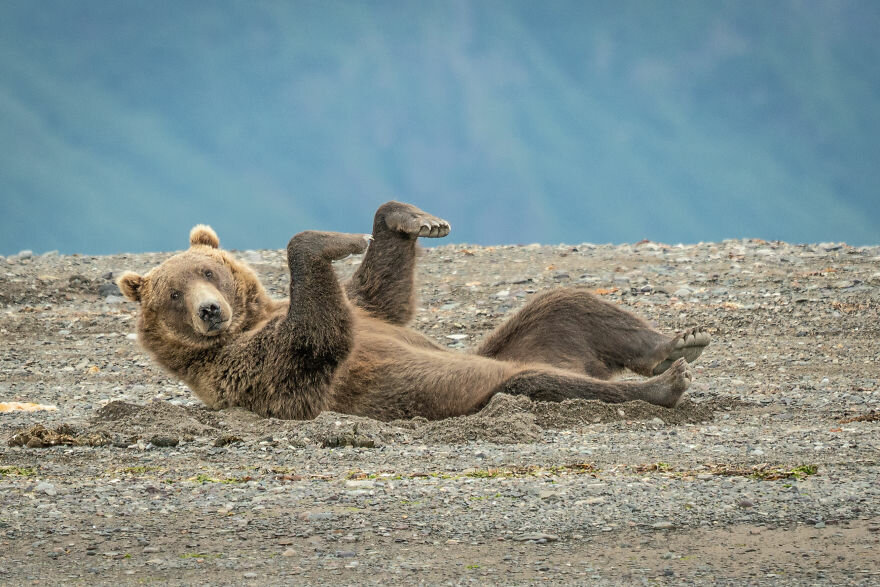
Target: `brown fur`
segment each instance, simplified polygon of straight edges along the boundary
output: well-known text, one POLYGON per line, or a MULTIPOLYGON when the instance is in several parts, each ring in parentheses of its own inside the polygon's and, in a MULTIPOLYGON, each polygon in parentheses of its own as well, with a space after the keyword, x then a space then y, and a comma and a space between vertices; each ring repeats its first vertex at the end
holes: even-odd
MULTIPOLYGON (((290 301, 271 301, 253 271, 219 248, 219 240, 211 228, 199 224, 190 234, 190 249, 169 259, 143 276, 127 272, 117 281, 126 297, 142 304, 137 326, 140 342, 162 366, 183 380, 211 408, 242 406, 261 415, 289 419, 309 419, 327 409, 386 420, 419 416, 435 419, 471 413, 481 409, 496 392, 524 394, 536 399, 556 401, 568 398, 593 398, 611 402, 638 399, 673 407, 690 382, 690 374, 684 359, 678 359, 661 375, 642 381, 618 382, 606 380, 624 367, 647 376, 665 359, 673 358, 683 339, 660 334, 638 318, 579 289, 559 289, 539 295, 489 336, 474 354, 453 353, 406 326, 415 311, 414 282, 417 236, 445 236, 450 225, 409 205, 390 201, 375 213, 373 240, 359 269, 343 290, 332 269, 332 261, 364 250, 368 240, 358 235, 307 231, 292 237, 287 249, 290 284, 290 301)), ((695 356, 703 349, 687 348, 695 356)))

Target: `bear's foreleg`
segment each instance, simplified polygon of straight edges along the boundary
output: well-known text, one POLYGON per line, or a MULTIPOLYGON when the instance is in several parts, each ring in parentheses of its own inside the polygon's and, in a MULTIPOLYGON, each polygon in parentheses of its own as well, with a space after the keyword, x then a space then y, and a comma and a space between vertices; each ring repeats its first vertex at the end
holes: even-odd
POLYGON ((405 324, 413 317, 416 305, 414 282, 416 258, 416 242, 418 237, 440 238, 448 235, 450 227, 446 221, 426 213, 412 205, 392 201, 382 205, 375 214, 373 228, 373 240, 360 266, 346 286, 346 291, 350 300, 376 317, 394 324, 405 324))
POLYGON ((286 315, 276 319, 242 343, 227 350, 222 363, 231 366, 218 384, 230 405, 240 405, 264 416, 286 419, 311 419, 330 405, 333 379, 350 354, 354 343, 351 308, 342 290, 332 266, 332 261, 361 252, 366 248, 368 239, 361 235, 307 231, 296 235, 290 240, 287 250, 290 275, 290 301, 286 315))

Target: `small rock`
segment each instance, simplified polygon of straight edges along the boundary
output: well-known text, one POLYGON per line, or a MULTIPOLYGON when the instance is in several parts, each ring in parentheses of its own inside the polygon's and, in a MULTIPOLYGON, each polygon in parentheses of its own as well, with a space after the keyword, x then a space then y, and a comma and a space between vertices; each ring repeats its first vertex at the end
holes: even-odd
POLYGON ((334 513, 330 512, 310 512, 305 514, 301 514, 300 518, 310 522, 326 520, 332 520, 336 517, 334 513))
POLYGON ((164 436, 159 435, 152 437, 149 441, 153 446, 158 447, 176 447, 179 443, 179 439, 174 437, 164 436))
POLYGON ((291 548, 287 549, 281 553, 281 556, 286 557, 293 557, 298 555, 299 553, 295 550, 291 548))
POLYGON ((121 293, 116 283, 110 282, 101 284, 98 288, 98 292, 101 297, 116 296, 121 296, 121 293))
POLYGON ((213 446, 218 447, 222 447, 231 444, 244 442, 242 439, 234 435, 227 434, 221 436, 214 441, 213 446))
POLYGON ((345 484, 347 488, 360 489, 369 489, 375 487, 375 482, 371 480, 348 480, 345 484))
POLYGON ((685 287, 680 287, 673 292, 673 296, 674 295, 678 297, 682 297, 690 295, 692 292, 691 288, 685 287))
POLYGON ((737 500, 737 505, 741 508, 750 508, 755 506, 754 502, 748 499, 745 498, 738 501, 737 500))
POLYGON ((29 250, 22 250, 15 256, 20 260, 25 260, 33 258, 33 251, 29 250))
POLYGON ((820 521, 814 524, 814 526, 815 528, 820 529, 827 527, 824 521, 820 521))
POLYGON ((521 535, 514 537, 514 540, 519 541, 538 541, 542 540, 546 542, 551 542, 558 541, 559 537, 555 535, 548 534, 536 532, 531 533, 525 533, 521 535))
POLYGON ((667 521, 663 521, 652 524, 652 528, 660 530, 666 530, 671 529, 675 526, 671 522, 667 521))
POLYGON ((452 334, 450 335, 446 335, 446 338, 458 341, 458 340, 462 340, 468 338, 468 334, 452 334))
POLYGON ((50 496, 55 496, 57 493, 55 488, 53 484, 46 482, 41 482, 35 487, 34 491, 38 492, 43 493, 50 496))

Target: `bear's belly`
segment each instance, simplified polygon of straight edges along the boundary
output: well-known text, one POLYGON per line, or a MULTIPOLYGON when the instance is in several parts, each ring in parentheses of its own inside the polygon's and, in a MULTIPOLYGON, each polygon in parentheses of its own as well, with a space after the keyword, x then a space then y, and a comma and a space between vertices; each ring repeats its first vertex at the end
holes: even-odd
POLYGON ((374 329, 359 328, 356 332, 355 346, 343 372, 334 384, 334 410, 384 420, 422 416, 432 420, 471 413, 483 406, 497 387, 517 370, 517 365, 444 349, 419 333, 406 328, 384 324, 374 329))

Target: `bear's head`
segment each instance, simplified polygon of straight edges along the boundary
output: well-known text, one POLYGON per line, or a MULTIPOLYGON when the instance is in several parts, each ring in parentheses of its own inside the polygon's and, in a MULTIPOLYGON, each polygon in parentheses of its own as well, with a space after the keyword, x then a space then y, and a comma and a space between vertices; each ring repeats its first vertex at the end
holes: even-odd
POLYGON ((126 272, 116 281, 125 298, 140 303, 141 308, 138 325, 141 342, 148 350, 158 353, 167 348, 203 349, 218 345, 253 324, 268 299, 258 279, 250 269, 219 248, 219 238, 209 226, 197 225, 191 231, 189 249, 170 258, 143 276, 133 272, 126 272))

